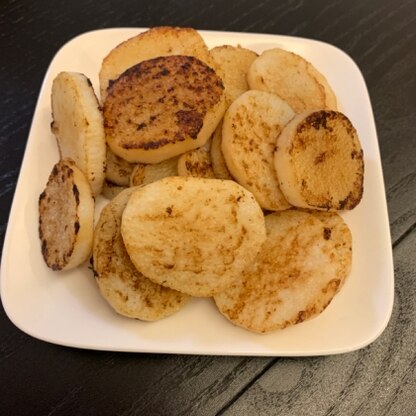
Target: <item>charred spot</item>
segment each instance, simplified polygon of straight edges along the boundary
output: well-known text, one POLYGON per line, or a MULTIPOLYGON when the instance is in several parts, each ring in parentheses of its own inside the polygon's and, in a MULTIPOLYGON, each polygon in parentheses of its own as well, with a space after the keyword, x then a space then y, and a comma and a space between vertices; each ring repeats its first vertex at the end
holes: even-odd
POLYGON ((166 68, 163 68, 161 72, 160 71, 160 75, 165 76, 170 75, 170 71, 166 68))
POLYGON ((50 265, 50 268, 55 271, 59 271, 62 270, 62 266, 61 265, 57 263, 54 263, 50 265))
POLYGON ((327 122, 333 119, 337 116, 338 113, 334 111, 327 111, 323 110, 321 111, 317 111, 308 116, 298 129, 298 132, 300 128, 302 130, 305 128, 309 125, 318 130, 319 129, 324 128, 322 129, 327 129, 327 122))
POLYGON ((94 261, 93 256, 90 256, 89 263, 90 263, 90 267, 88 267, 92 270, 94 278, 98 278, 97 279, 100 277, 97 271, 95 270, 94 265, 94 261))
POLYGON ((168 215, 171 215, 172 213, 172 207, 170 206, 166 208, 166 211, 168 215))
POLYGON ((164 264, 163 266, 164 268, 169 270, 174 268, 174 265, 172 264, 164 264))
POLYGON ((330 228, 326 227, 324 227, 323 232, 323 237, 325 240, 329 240, 331 237, 332 232, 330 228))
POLYGON ((351 197, 351 193, 349 193, 347 197, 342 200, 339 200, 339 208, 342 209, 346 208, 348 204, 350 201, 351 197))
POLYGON ((323 152, 321 153, 315 158, 314 163, 316 165, 325 161, 326 157, 326 152, 323 152))
POLYGON ((152 122, 158 117, 153 115, 151 116, 150 117, 150 122, 152 122))
POLYGON ((75 199, 76 203, 76 205, 79 205, 80 200, 79 195, 79 190, 78 188, 74 183, 72 189, 75 199))
POLYGON ((58 175, 59 171, 59 170, 57 165, 54 165, 54 166, 51 173, 51 177, 56 177, 58 175))
POLYGON ((307 318, 307 313, 304 311, 299 311, 296 319, 295 324, 297 324, 302 322, 306 320, 307 318))
POLYGON ((80 224, 79 221, 75 221, 74 226, 74 230, 75 234, 78 234, 80 228, 80 224))
POLYGON ((178 124, 181 131, 182 131, 193 139, 196 139, 198 134, 202 127, 203 123, 203 115, 195 110, 185 111, 186 110, 181 110, 175 113, 177 120, 178 124))
POLYGON ((143 123, 138 124, 136 130, 139 131, 146 127, 147 126, 146 123, 142 122, 143 123))
POLYGON ((363 157, 363 152, 362 150, 358 151, 354 150, 351 153, 351 159, 362 159, 363 157))
POLYGON ((112 79, 111 78, 108 82, 108 84, 107 91, 111 89, 116 80, 112 79))
POLYGON ((145 142, 140 142, 136 143, 134 142, 128 143, 124 143, 123 146, 124 149, 144 149, 142 150, 157 149, 161 147, 162 147, 170 142, 167 138, 160 138, 162 139, 145 142))
POLYGON ((158 99, 158 102, 163 104, 165 100, 165 97, 162 97, 158 99))
POLYGON ((48 257, 49 253, 48 244, 47 246, 47 241, 44 239, 42 239, 41 242, 41 250, 43 255, 45 259, 48 257))

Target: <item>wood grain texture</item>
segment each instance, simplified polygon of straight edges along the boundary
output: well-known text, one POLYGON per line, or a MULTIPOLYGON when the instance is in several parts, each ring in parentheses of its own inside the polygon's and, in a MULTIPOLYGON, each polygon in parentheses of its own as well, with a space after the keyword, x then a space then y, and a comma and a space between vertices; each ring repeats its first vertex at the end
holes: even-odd
POLYGON ((86 31, 105 27, 173 25, 190 26, 201 29, 257 32, 309 37, 332 43, 347 52, 359 64, 368 85, 376 121, 382 158, 394 251, 396 282, 396 299, 392 318, 385 332, 370 346, 360 351, 332 357, 294 358, 219 357, 131 354, 78 350, 51 345, 31 338, 15 328, 0 307, 0 414, 11 415, 218 415, 415 415, 416 360, 414 347, 416 339, 416 267, 414 251, 416 243, 416 53, 416 0, 395 1, 391 0, 346 1, 294 0, 184 1, 145 0, 55 1, 3 0, 0 4, 0 86, 2 94, 0 106, 0 248, 2 247, 12 198, 39 89, 48 64, 59 47, 74 36, 86 31))

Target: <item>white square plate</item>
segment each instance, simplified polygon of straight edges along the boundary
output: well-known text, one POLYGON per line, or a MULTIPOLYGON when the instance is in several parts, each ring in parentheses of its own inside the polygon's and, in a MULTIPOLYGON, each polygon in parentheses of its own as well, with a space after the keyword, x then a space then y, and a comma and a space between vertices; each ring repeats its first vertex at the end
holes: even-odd
POLYGON ((38 197, 45 185, 51 169, 59 158, 55 139, 50 131, 51 114, 50 95, 52 80, 61 70, 85 72, 98 92, 98 74, 102 59, 117 44, 138 33, 144 29, 122 28, 94 31, 76 37, 62 47, 52 61, 46 75, 36 108, 9 220, 2 258, 1 273, 1 296, 6 313, 17 327, 36 338, 62 345, 99 350, 222 355, 283 356, 301 356, 335 354, 362 348, 377 338, 386 326, 391 314, 394 294, 394 281, 392 253, 387 208, 377 136, 370 100, 364 80, 355 63, 344 53, 331 45, 309 39, 270 35, 200 31, 209 47, 225 44, 241 45, 259 53, 266 49, 280 47, 297 53, 313 63, 327 78, 337 95, 341 110, 348 116, 357 129, 364 149, 365 163, 364 198, 356 209, 342 215, 353 232, 353 267, 344 287, 329 306, 319 317, 284 330, 265 335, 254 334, 234 326, 218 313, 211 299, 194 299, 176 315, 154 323, 147 323, 118 316, 100 296, 91 271, 87 265, 66 273, 53 272, 47 268, 42 259, 38 234, 38 197))

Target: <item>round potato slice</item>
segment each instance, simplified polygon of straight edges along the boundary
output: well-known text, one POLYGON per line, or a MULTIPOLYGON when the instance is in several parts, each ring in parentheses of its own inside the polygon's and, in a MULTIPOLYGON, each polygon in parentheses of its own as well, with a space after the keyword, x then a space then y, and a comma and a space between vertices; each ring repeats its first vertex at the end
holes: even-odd
POLYGON ((250 67, 253 62, 258 56, 255 52, 240 46, 223 45, 214 48, 210 50, 210 54, 217 65, 221 70, 225 88, 226 100, 226 108, 239 96, 249 89, 247 78, 247 74, 250 67))
POLYGON ((88 180, 95 196, 101 193, 105 177, 106 163, 106 146, 102 113, 90 81, 84 74, 72 72, 60 72, 53 81, 51 98, 53 121, 51 125, 52 131, 56 137, 61 158, 71 158, 84 173, 88 180))
POLYGON ((157 163, 204 145, 208 140, 222 117, 225 110, 224 88, 222 82, 213 69, 194 57, 186 56, 166 56, 142 62, 126 70, 108 89, 108 94, 104 103, 105 130, 107 143, 115 154, 130 162, 157 163))
POLYGON ((253 62, 248 72, 247 78, 250 89, 266 91, 276 94, 284 100, 298 113, 306 110, 326 108, 336 110, 337 106, 336 97, 330 86, 324 76, 309 62, 302 57, 291 52, 278 48, 273 48, 265 51, 257 58, 253 62))
POLYGON ((351 240, 345 241, 345 246, 350 246, 348 251, 338 247, 338 237, 333 240, 334 235, 328 231, 327 225, 309 213, 291 210, 269 214, 265 217, 267 233, 267 238, 252 267, 243 272, 242 279, 223 292, 214 297, 215 303, 222 314, 234 324, 255 332, 264 333, 294 325, 316 316, 326 308, 333 298, 349 271, 351 240))
POLYGON ((129 317, 149 321, 157 320, 171 315, 181 309, 188 300, 189 296, 154 283, 137 270, 131 261, 125 248, 120 229, 122 214, 129 198, 136 188, 128 188, 113 198, 111 202, 104 207, 102 211, 94 233, 93 252, 93 263, 94 273, 100 292, 113 309, 120 314, 129 317))
POLYGON ((107 181, 120 186, 129 186, 131 174, 135 165, 124 160, 116 155, 107 147, 107 154, 106 159, 107 161, 106 178, 107 181))
POLYGON ((221 179, 225 179, 234 180, 227 166, 223 155, 221 146, 222 138, 222 122, 220 122, 215 131, 212 137, 211 146, 210 153, 211 151, 211 159, 212 169, 216 178, 221 179))
POLYGON ((265 228, 263 214, 253 195, 235 182, 212 179, 188 177, 169 177, 137 189, 131 196, 123 214, 121 230, 127 252, 138 270, 155 282, 191 295, 204 297, 213 295, 225 289, 240 278, 242 272, 255 258, 265 238, 265 228))
POLYGON ((39 235, 43 257, 48 267, 54 270, 69 270, 81 264, 90 256, 92 245, 94 217, 94 198, 89 184, 82 171, 76 166, 75 162, 69 159, 65 159, 60 161, 53 167, 45 189, 39 196, 39 235))
POLYGON ((169 176, 178 176, 178 171, 177 167, 178 163, 178 157, 175 157, 156 164, 146 164, 138 163, 134 168, 131 174, 130 179, 130 186, 146 185, 169 176))
POLYGON ((289 208, 290 204, 286 200, 280 189, 274 166, 274 154, 277 138, 283 128, 295 114, 288 104, 275 95, 270 93, 259 91, 247 91, 233 102, 224 116, 222 135, 222 151, 228 168, 235 180, 253 193, 262 208, 275 211, 289 208))
POLYGON ((193 56, 197 58, 211 66, 213 61, 206 45, 199 33, 195 29, 187 28, 162 26, 152 28, 133 37, 123 42, 113 49, 110 52, 103 60, 99 75, 101 98, 104 102, 108 86, 122 74, 127 69, 143 61, 163 56, 174 55, 178 55, 193 56))
POLYGON ((348 118, 340 112, 322 110, 302 113, 296 116, 285 128, 277 141, 277 149, 275 153, 275 167, 279 181, 280 187, 286 198, 292 205, 305 208, 324 210, 347 210, 352 209, 362 200, 363 190, 364 166, 363 153, 357 132, 348 118))
POLYGON ((213 170, 211 157, 210 150, 211 145, 211 141, 208 141, 205 145, 199 148, 185 153, 180 156, 178 160, 178 176, 189 176, 207 178, 214 178, 216 177, 213 170))

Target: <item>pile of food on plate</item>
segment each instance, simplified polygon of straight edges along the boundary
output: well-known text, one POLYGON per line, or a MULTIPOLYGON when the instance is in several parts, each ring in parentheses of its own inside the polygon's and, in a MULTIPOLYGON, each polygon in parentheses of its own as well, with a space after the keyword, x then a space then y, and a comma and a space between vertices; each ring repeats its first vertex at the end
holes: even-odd
POLYGON ((95 277, 101 294, 116 312, 127 317, 150 321, 166 317, 180 310, 191 297, 212 297, 218 310, 234 324, 255 332, 264 333, 299 323, 321 313, 341 288, 351 269, 352 257, 352 239, 350 230, 337 211, 354 209, 363 197, 364 155, 356 130, 348 118, 337 110, 337 99, 326 79, 312 64, 292 52, 277 48, 264 51, 261 55, 238 45, 224 45, 209 49, 198 32, 191 28, 155 27, 121 43, 104 58, 99 75, 100 89, 98 100, 88 78, 82 73, 62 72, 55 77, 52 88, 52 130, 57 140, 60 156, 39 199, 39 232, 43 257, 49 268, 60 271, 72 269, 91 258, 95 277), (95 199, 101 194, 109 201, 95 221, 95 199))

